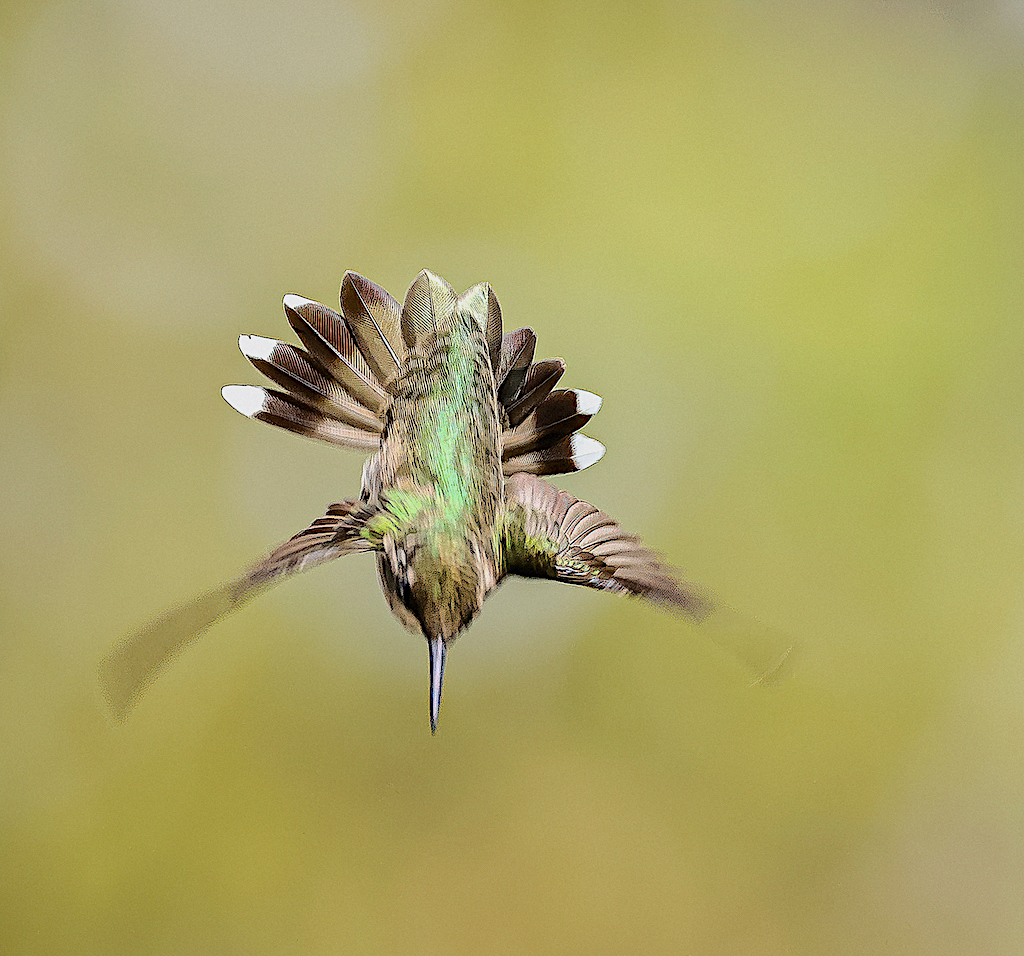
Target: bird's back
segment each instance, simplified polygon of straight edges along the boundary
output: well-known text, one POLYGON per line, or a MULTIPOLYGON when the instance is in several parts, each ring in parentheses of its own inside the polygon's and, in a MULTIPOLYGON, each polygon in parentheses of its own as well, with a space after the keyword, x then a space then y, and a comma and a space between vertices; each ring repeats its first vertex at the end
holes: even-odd
POLYGON ((380 455, 380 490, 398 488, 433 498, 434 522, 440 526, 487 528, 493 525, 503 486, 500 440, 501 436, 494 380, 483 335, 473 317, 455 310, 444 325, 415 345, 395 386, 395 394, 385 418, 380 455))

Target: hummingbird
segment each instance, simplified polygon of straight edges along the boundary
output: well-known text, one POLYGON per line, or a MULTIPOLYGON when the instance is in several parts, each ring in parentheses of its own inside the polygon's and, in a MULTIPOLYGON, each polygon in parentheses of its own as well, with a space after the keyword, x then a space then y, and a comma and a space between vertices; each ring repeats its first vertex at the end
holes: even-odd
MULTIPOLYGON (((443 279, 425 269, 414 279, 401 305, 386 290, 353 271, 346 272, 340 289, 340 312, 292 293, 283 297, 284 314, 303 347, 248 333, 239 337, 240 352, 277 388, 229 384, 221 391, 226 402, 241 414, 306 437, 367 453, 359 496, 328 505, 326 513, 229 582, 168 613, 116 644, 100 666, 101 685, 114 713, 123 718, 169 659, 217 620, 284 578, 351 553, 374 552, 383 592, 397 620, 428 643, 430 733, 436 734, 448 647, 479 613, 486 597, 509 576, 536 577, 647 599, 701 623, 723 609, 708 593, 688 582, 605 512, 544 480, 544 476, 582 471, 605 454, 604 445, 579 431, 600 409, 602 399, 587 390, 555 388, 566 368, 562 358, 534 361, 536 335, 528 326, 504 334, 499 300, 488 283, 478 283, 460 295, 443 279)), ((790 647, 750 634, 742 621, 724 641, 762 670, 776 674, 790 647)))

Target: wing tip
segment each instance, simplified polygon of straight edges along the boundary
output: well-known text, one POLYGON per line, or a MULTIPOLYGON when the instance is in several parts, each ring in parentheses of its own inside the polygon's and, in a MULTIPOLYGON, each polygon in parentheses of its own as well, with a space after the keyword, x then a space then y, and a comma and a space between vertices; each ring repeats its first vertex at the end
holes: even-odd
POLYGON ((99 687, 109 718, 117 724, 124 724, 134 709, 144 688, 134 687, 126 689, 122 672, 123 665, 116 648, 102 659, 98 667, 98 679, 99 687))

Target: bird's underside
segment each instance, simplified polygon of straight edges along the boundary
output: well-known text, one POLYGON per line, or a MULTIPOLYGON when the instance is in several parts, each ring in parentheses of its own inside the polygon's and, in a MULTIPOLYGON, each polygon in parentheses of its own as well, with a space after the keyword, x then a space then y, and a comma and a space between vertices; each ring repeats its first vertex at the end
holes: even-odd
POLYGON ((226 385, 224 399, 242 414, 321 441, 368 452, 360 496, 331 505, 326 513, 234 580, 166 614, 116 645, 101 664, 101 683, 114 712, 124 717, 167 661, 214 622, 282 578, 352 552, 376 553, 382 588, 397 618, 429 642, 431 729, 436 730, 447 647, 475 617, 488 593, 509 575, 544 578, 646 598, 704 624, 712 636, 741 656, 761 679, 779 671, 791 643, 723 607, 679 575, 604 512, 545 481, 541 476, 582 470, 603 456, 604 446, 578 432, 601 405, 589 391, 554 389, 565 368, 561 358, 534 362, 535 335, 528 327, 503 334, 499 303, 488 285, 480 284, 458 296, 445 280, 425 271, 416 278, 401 306, 383 289, 355 273, 346 273, 341 290, 341 313, 294 295, 284 297, 285 314, 303 347, 248 334, 240 337, 241 352, 278 387, 226 385))

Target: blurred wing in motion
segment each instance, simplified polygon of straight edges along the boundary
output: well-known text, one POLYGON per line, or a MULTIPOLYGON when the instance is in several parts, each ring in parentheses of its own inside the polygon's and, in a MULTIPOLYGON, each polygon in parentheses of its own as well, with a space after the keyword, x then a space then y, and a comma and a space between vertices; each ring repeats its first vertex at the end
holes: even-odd
POLYGON ((361 535, 365 522, 376 511, 356 501, 343 501, 330 506, 327 514, 277 548, 239 578, 170 611, 117 643, 100 664, 101 687, 113 713, 120 719, 125 718, 145 690, 166 664, 186 646, 220 618, 239 607, 273 584, 291 575, 352 552, 373 550, 373 544, 361 535))
POLYGON ((758 682, 772 682, 787 674, 793 646, 792 640, 729 608, 698 587, 685 581, 655 553, 645 548, 637 536, 625 532, 615 520, 592 505, 530 474, 515 474, 506 482, 506 515, 503 533, 504 573, 538 577, 641 597, 684 614, 713 640, 734 654, 752 671, 758 682))

